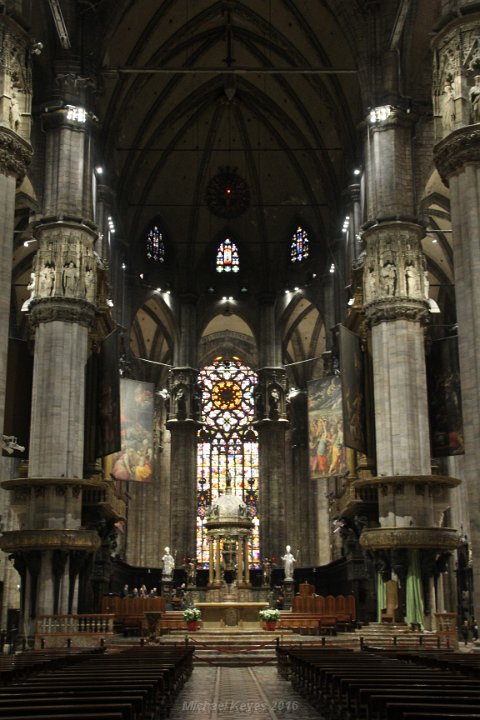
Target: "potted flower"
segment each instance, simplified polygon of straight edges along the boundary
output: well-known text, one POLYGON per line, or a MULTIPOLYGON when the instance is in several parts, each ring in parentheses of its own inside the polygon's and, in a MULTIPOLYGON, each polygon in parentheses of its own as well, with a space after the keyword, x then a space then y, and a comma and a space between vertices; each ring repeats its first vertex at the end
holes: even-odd
POLYGON ((267 630, 275 630, 278 621, 280 617, 280 612, 276 609, 272 608, 268 608, 259 611, 259 616, 261 620, 265 622, 265 626, 267 630))
POLYGON ((201 612, 198 608, 192 607, 194 608, 187 608, 183 613, 183 618, 187 623, 187 627, 190 631, 194 631, 198 629, 198 622, 201 617, 201 612))

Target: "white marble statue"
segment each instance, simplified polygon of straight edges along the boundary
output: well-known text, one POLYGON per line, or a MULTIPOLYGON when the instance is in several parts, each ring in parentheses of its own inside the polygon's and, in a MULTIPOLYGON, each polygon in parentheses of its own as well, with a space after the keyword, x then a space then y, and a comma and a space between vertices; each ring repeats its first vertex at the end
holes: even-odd
POLYGON ((296 560, 291 552, 291 546, 287 544, 285 555, 281 558, 284 563, 284 567, 285 577, 286 580, 293 580, 293 574, 294 564, 296 560))
POLYGON ((454 90, 451 81, 447 81, 444 88, 444 93, 442 99, 442 121, 443 129, 445 134, 449 133, 454 130, 456 117, 455 112, 455 105, 454 90))
POLYGON ((412 265, 407 265, 405 272, 406 280, 407 295, 411 297, 419 295, 419 277, 417 269, 412 265))
POLYGON ((27 286, 27 289, 30 293, 29 297, 26 299, 21 308, 21 312, 28 312, 29 308, 34 296, 35 286, 35 274, 33 271, 30 275, 30 281, 27 286))
POLYGON ((170 553, 170 548, 165 546, 165 553, 162 558, 163 564, 163 579, 167 580, 172 578, 175 564, 174 558, 170 553))

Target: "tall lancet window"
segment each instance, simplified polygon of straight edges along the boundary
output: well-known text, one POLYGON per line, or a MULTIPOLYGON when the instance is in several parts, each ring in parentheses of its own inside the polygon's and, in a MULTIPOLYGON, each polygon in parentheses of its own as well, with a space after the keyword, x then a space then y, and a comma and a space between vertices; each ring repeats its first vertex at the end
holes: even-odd
POLYGON ((202 413, 204 425, 198 436, 197 463, 197 538, 196 553, 197 561, 206 567, 209 559, 208 542, 205 526, 207 509, 216 498, 225 493, 228 478, 230 480, 232 493, 239 495, 251 510, 254 527, 249 561, 256 565, 260 562, 259 540, 258 499, 258 439, 251 425, 254 419, 254 389, 257 381, 256 374, 237 357, 225 358, 218 356, 210 365, 203 368, 199 374, 199 383, 202 394, 202 413))
POLYGON ((155 262, 163 263, 165 260, 165 246, 162 233, 156 224, 148 232, 146 238, 146 256, 148 260, 155 262))
POLYGON ((309 240, 307 232, 300 226, 298 226, 291 239, 290 252, 291 262, 300 262, 303 260, 308 258, 309 254, 309 240))
POLYGON ((216 268, 217 272, 239 272, 239 256, 238 249, 235 243, 227 238, 222 242, 221 242, 217 250, 216 261, 216 268))

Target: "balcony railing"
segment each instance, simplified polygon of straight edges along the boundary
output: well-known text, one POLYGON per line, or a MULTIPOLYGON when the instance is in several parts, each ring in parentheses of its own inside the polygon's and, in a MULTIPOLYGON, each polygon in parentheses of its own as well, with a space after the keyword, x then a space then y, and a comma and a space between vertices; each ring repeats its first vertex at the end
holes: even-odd
POLYGON ((45 615, 38 618, 36 625, 36 633, 38 636, 65 635, 71 636, 87 634, 113 634, 113 630, 114 614, 84 614, 80 615, 45 615))

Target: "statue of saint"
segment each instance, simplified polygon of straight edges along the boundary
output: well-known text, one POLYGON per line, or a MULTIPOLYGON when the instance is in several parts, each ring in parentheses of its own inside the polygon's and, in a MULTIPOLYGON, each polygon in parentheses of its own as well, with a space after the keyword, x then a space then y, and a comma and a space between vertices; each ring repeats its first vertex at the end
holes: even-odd
POLYGON ((469 95, 471 106, 471 120, 472 124, 480 122, 480 74, 475 77, 475 83, 470 89, 469 95))
POLYGON ((70 261, 64 265, 63 274, 63 288, 65 296, 75 296, 77 288, 78 279, 78 275, 76 266, 74 262, 70 261))
POLYGON ((293 574, 294 564, 296 560, 291 552, 291 546, 287 544, 285 555, 281 558, 284 563, 284 567, 285 577, 286 580, 293 580, 293 574))
POLYGON ((263 558, 262 563, 262 581, 264 586, 269 586, 271 581, 271 575, 273 563, 270 558, 263 558))
POLYGON ((406 279, 406 283, 407 295, 411 297, 419 294, 419 277, 417 269, 412 265, 407 265, 405 272, 406 279))
POLYGON ((176 391, 175 397, 176 403, 176 418, 179 420, 184 420, 186 417, 186 395, 184 387, 179 387, 176 391))
POLYGON ((387 296, 395 296, 396 274, 396 269, 394 264, 388 261, 381 270, 381 275, 383 283, 383 289, 387 296))
POLYGON ((55 283, 55 266, 51 263, 46 262, 44 266, 40 273, 39 286, 39 295, 42 297, 50 296, 53 294, 55 283))
POLYGON ((85 282, 85 297, 88 302, 94 303, 95 299, 95 278, 93 268, 87 267, 85 271, 84 284, 85 282))
POLYGON ((429 278, 429 274, 427 270, 425 270, 424 273, 424 295, 427 300, 429 297, 429 285, 430 287, 429 278))
POLYGON ((172 579, 175 563, 173 556, 170 553, 170 548, 165 546, 165 553, 162 558, 163 564, 163 579, 168 580, 172 579))
POLYGON ((270 409, 269 415, 271 419, 275 419, 279 415, 280 393, 278 388, 274 387, 270 389, 269 398, 269 411, 270 409))
POLYGON ((442 127, 445 134, 450 133, 455 127, 455 121, 456 117, 455 112, 455 103, 453 86, 450 80, 448 80, 445 85, 444 89, 444 93, 442 97, 442 127))
POLYGON ((21 117, 17 95, 15 89, 12 89, 9 112, 9 122, 10 128, 16 132, 18 132, 20 125, 21 117))
POLYGON ((21 312, 27 312, 29 309, 31 303, 34 296, 35 282, 35 274, 33 271, 30 275, 30 281, 27 286, 27 290, 30 291, 30 296, 26 299, 21 308, 21 312))
POLYGON ((367 302, 375 298, 376 286, 376 276, 374 267, 369 267, 368 272, 366 276, 366 298, 367 302))

